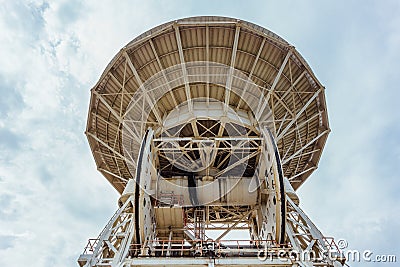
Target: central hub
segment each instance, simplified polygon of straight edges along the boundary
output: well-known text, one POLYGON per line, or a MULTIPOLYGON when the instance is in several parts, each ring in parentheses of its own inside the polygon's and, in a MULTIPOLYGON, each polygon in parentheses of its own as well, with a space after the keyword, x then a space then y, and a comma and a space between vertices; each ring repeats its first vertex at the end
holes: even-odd
POLYGON ((157 168, 162 177, 170 178, 192 174, 197 178, 208 180, 220 177, 252 177, 257 163, 256 153, 260 145, 259 135, 257 130, 252 124, 248 113, 241 111, 237 112, 216 100, 195 99, 192 103, 192 109, 187 102, 178 106, 167 115, 160 128, 155 130, 157 136, 154 140, 157 158, 157 168))
MULTIPOLYGON (((200 98, 194 100, 190 103, 186 102, 178 106, 169 113, 162 122, 162 126, 155 130, 154 149, 156 169, 162 179, 158 184, 158 192, 165 191, 172 191, 192 200, 187 204, 202 205, 221 203, 227 202, 227 194, 236 187, 241 192, 236 192, 239 196, 248 191, 249 184, 257 167, 261 143, 258 130, 251 123, 250 113, 242 111, 236 111, 215 99, 208 99, 200 98), (191 199, 190 188, 195 188, 200 199, 191 199)), ((251 202, 255 201, 254 197, 248 197, 251 202)))

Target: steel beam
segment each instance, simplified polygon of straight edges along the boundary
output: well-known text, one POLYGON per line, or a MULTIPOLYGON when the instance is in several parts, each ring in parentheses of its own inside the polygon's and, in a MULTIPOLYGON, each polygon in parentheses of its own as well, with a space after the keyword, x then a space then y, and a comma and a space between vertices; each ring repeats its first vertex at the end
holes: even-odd
POLYGON ((276 139, 276 142, 278 142, 283 136, 297 120, 308 107, 312 102, 320 93, 322 90, 322 88, 320 88, 320 89, 313 94, 313 95, 302 108, 291 121, 285 128, 281 133, 280 132, 276 139))
POLYGON ((229 106, 229 102, 231 89, 234 69, 236 59, 238 42, 239 38, 240 31, 240 27, 238 26, 236 26, 234 41, 234 42, 232 50, 231 60, 229 72, 226 83, 225 94, 225 101, 224 112, 227 113, 229 106))
POLYGON ((313 143, 324 135, 328 133, 329 133, 330 130, 328 129, 322 132, 309 142, 305 145, 303 146, 288 158, 282 160, 282 164, 286 164, 289 161, 295 157, 313 143))
POLYGON ((292 49, 289 49, 289 50, 286 55, 274 80, 272 85, 267 94, 266 99, 263 104, 260 101, 260 104, 262 104, 261 108, 259 108, 257 109, 256 118, 258 118, 262 115, 261 114, 266 107, 266 106, 271 95, 275 89, 276 86, 288 61, 289 59, 292 54, 292 49))
POLYGON ((192 98, 191 97, 190 88, 187 75, 187 71, 186 69, 184 55, 183 51, 181 38, 179 28, 177 24, 174 25, 175 31, 175 35, 178 48, 179 55, 181 63, 182 70, 185 88, 185 92, 187 97, 189 112, 192 112, 193 110, 192 98))

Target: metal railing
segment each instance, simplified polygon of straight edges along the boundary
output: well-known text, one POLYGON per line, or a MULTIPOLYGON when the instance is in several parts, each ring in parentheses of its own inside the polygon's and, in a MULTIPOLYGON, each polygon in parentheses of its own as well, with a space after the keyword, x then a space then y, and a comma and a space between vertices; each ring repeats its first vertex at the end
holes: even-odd
MULTIPOLYGON (((280 257, 284 254, 288 257, 293 257, 293 248, 290 243, 284 244, 277 244, 275 240, 214 240, 210 239, 206 240, 196 240, 190 241, 182 239, 175 239, 171 240, 165 239, 148 240, 145 244, 130 244, 128 257, 132 258, 139 257, 208 257, 212 258, 237 257, 264 257, 266 253, 270 258, 280 257)), ((338 253, 337 256, 341 255, 341 251, 332 237, 324 237, 325 247, 331 252, 338 253)), ((85 248, 83 254, 89 255, 93 253, 100 239, 89 239, 85 248)))
POLYGON ((182 206, 184 202, 184 200, 183 195, 179 195, 175 194, 172 192, 163 192, 159 194, 158 195, 158 205, 160 206, 167 205, 165 206, 174 205, 182 206))
POLYGON ((268 251, 268 253, 276 254, 283 249, 289 250, 292 247, 288 244, 284 245, 279 245, 273 240, 221 240, 215 241, 210 239, 208 240, 196 240, 189 242, 186 240, 162 240, 159 239, 155 240, 151 240, 147 242, 145 247, 139 244, 131 244, 129 251, 129 255, 133 257, 138 257, 142 256, 167 257, 215 257, 246 256, 258 256, 260 252, 268 251))

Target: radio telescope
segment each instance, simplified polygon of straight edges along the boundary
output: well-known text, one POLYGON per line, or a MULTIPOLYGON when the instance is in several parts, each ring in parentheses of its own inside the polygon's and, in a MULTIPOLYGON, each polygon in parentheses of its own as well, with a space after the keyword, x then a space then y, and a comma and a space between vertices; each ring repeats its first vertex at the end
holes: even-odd
POLYGON ((80 266, 341 266, 346 262, 332 238, 325 237, 300 208, 296 191, 316 169, 330 130, 323 87, 299 52, 282 38, 267 29, 245 21, 230 18, 213 16, 185 18, 160 25, 138 36, 120 50, 108 65, 96 85, 92 88, 86 133, 98 170, 121 195, 118 202, 119 207, 98 237, 90 240, 78 260, 80 266))

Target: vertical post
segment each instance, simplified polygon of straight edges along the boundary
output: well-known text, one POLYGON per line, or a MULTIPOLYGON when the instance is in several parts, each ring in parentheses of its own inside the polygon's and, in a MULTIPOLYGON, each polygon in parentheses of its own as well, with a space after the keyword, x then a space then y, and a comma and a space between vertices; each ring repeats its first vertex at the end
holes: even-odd
POLYGON ((173 232, 174 231, 170 230, 168 242, 168 245, 166 255, 168 257, 170 256, 170 252, 172 243, 173 232))

